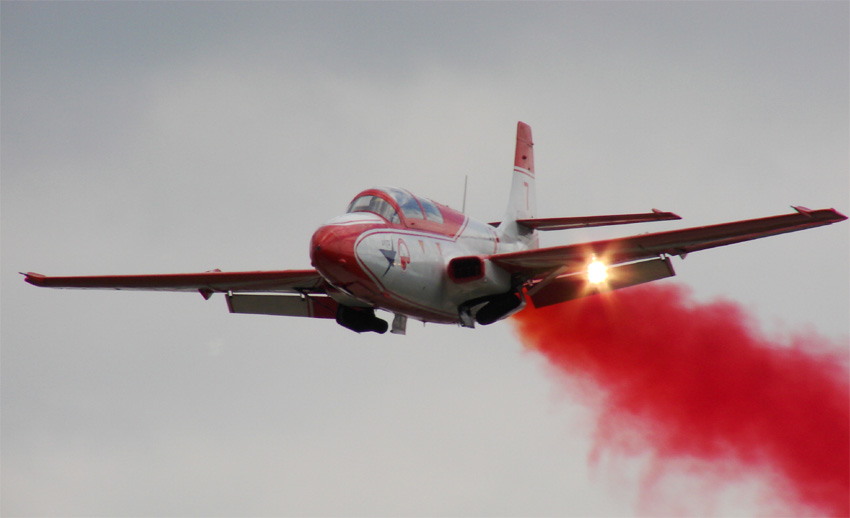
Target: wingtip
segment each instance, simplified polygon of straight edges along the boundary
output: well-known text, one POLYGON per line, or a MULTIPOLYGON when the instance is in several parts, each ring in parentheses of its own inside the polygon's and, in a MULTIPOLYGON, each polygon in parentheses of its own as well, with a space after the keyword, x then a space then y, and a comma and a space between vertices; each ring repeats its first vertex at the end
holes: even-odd
POLYGON ((683 218, 677 214, 670 212, 660 210, 656 208, 652 208, 652 213, 656 215, 659 219, 676 220, 680 220, 683 218))
POLYGON ((38 273, 30 272, 19 272, 20 274, 25 276, 25 282, 29 283, 36 286, 43 286, 43 280, 46 279, 46 276, 38 273))
POLYGON ((819 210, 815 210, 802 206, 791 206, 795 211, 805 216, 812 217, 818 216, 818 219, 827 219, 832 222, 837 222, 847 220, 847 216, 839 212, 833 208, 819 210))

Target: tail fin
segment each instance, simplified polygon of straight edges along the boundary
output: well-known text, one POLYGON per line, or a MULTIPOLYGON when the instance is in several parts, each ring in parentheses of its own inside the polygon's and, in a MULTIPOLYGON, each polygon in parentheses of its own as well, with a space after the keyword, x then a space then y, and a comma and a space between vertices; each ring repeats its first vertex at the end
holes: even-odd
POLYGON ((518 121, 514 169, 507 213, 498 230, 501 240, 509 242, 520 242, 523 248, 535 248, 537 243, 536 234, 533 230, 517 225, 516 221, 520 219, 529 219, 537 217, 535 178, 532 135, 530 126, 518 121))
POLYGON ((510 202, 508 210, 508 217, 514 219, 530 219, 536 217, 536 200, 535 179, 532 135, 530 126, 522 122, 518 122, 517 129, 516 147, 512 186, 510 196, 510 202))

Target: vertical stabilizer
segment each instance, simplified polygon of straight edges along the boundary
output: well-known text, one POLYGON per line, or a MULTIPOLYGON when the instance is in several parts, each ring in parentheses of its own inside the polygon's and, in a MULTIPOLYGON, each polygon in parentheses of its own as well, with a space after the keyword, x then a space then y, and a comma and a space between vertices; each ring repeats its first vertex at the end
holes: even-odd
POLYGON ((537 242, 536 234, 533 230, 518 226, 515 222, 519 219, 529 219, 537 216, 535 178, 532 135, 530 126, 522 122, 518 122, 516 144, 515 158, 509 202, 507 213, 498 230, 501 239, 508 242, 518 242, 522 248, 534 248, 537 242))

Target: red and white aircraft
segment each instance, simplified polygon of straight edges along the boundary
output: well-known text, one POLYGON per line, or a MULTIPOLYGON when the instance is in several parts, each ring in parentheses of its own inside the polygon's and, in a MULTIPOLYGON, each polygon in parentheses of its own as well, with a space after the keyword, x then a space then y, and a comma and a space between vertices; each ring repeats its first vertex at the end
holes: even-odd
POLYGON ((39 287, 200 292, 206 300, 216 293, 225 293, 230 312, 336 319, 339 324, 357 332, 387 332, 388 323, 375 315, 375 309, 393 313, 392 332, 404 334, 407 319, 474 327, 475 323, 486 325, 505 318, 524 307, 529 298, 536 308, 675 275, 669 256, 684 256, 691 252, 834 223, 848 218, 832 209, 813 210, 794 206, 795 213, 693 228, 545 248, 538 248, 538 231, 680 219, 673 213, 654 210, 650 213, 562 218, 537 218, 531 131, 529 125, 518 123, 515 159, 508 209, 500 223, 481 223, 455 210, 399 188, 376 187, 356 195, 345 213, 322 225, 311 238, 310 255, 314 269, 243 272, 212 271, 201 273, 153 275, 54 277, 27 272, 25 281, 39 287))

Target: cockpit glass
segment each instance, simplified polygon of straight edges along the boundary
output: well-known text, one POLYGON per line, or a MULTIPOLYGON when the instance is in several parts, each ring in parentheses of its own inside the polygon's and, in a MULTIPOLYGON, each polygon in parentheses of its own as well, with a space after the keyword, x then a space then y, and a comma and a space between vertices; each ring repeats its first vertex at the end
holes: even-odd
POLYGON ((372 212, 381 216, 388 221, 392 223, 399 223, 400 219, 398 214, 389 202, 377 196, 371 195, 366 195, 356 198, 349 206, 347 213, 360 212, 372 212))
POLYGON ((405 190, 393 188, 383 188, 387 193, 394 198, 406 218, 425 219, 421 208, 415 197, 405 190))
POLYGON ((367 211, 371 200, 372 196, 360 196, 351 202, 348 208, 347 213, 367 211))
POLYGON ((441 213, 439 209, 434 202, 428 199, 419 197, 417 198, 424 209, 425 213, 427 219, 439 223, 443 224, 443 218, 441 213))

